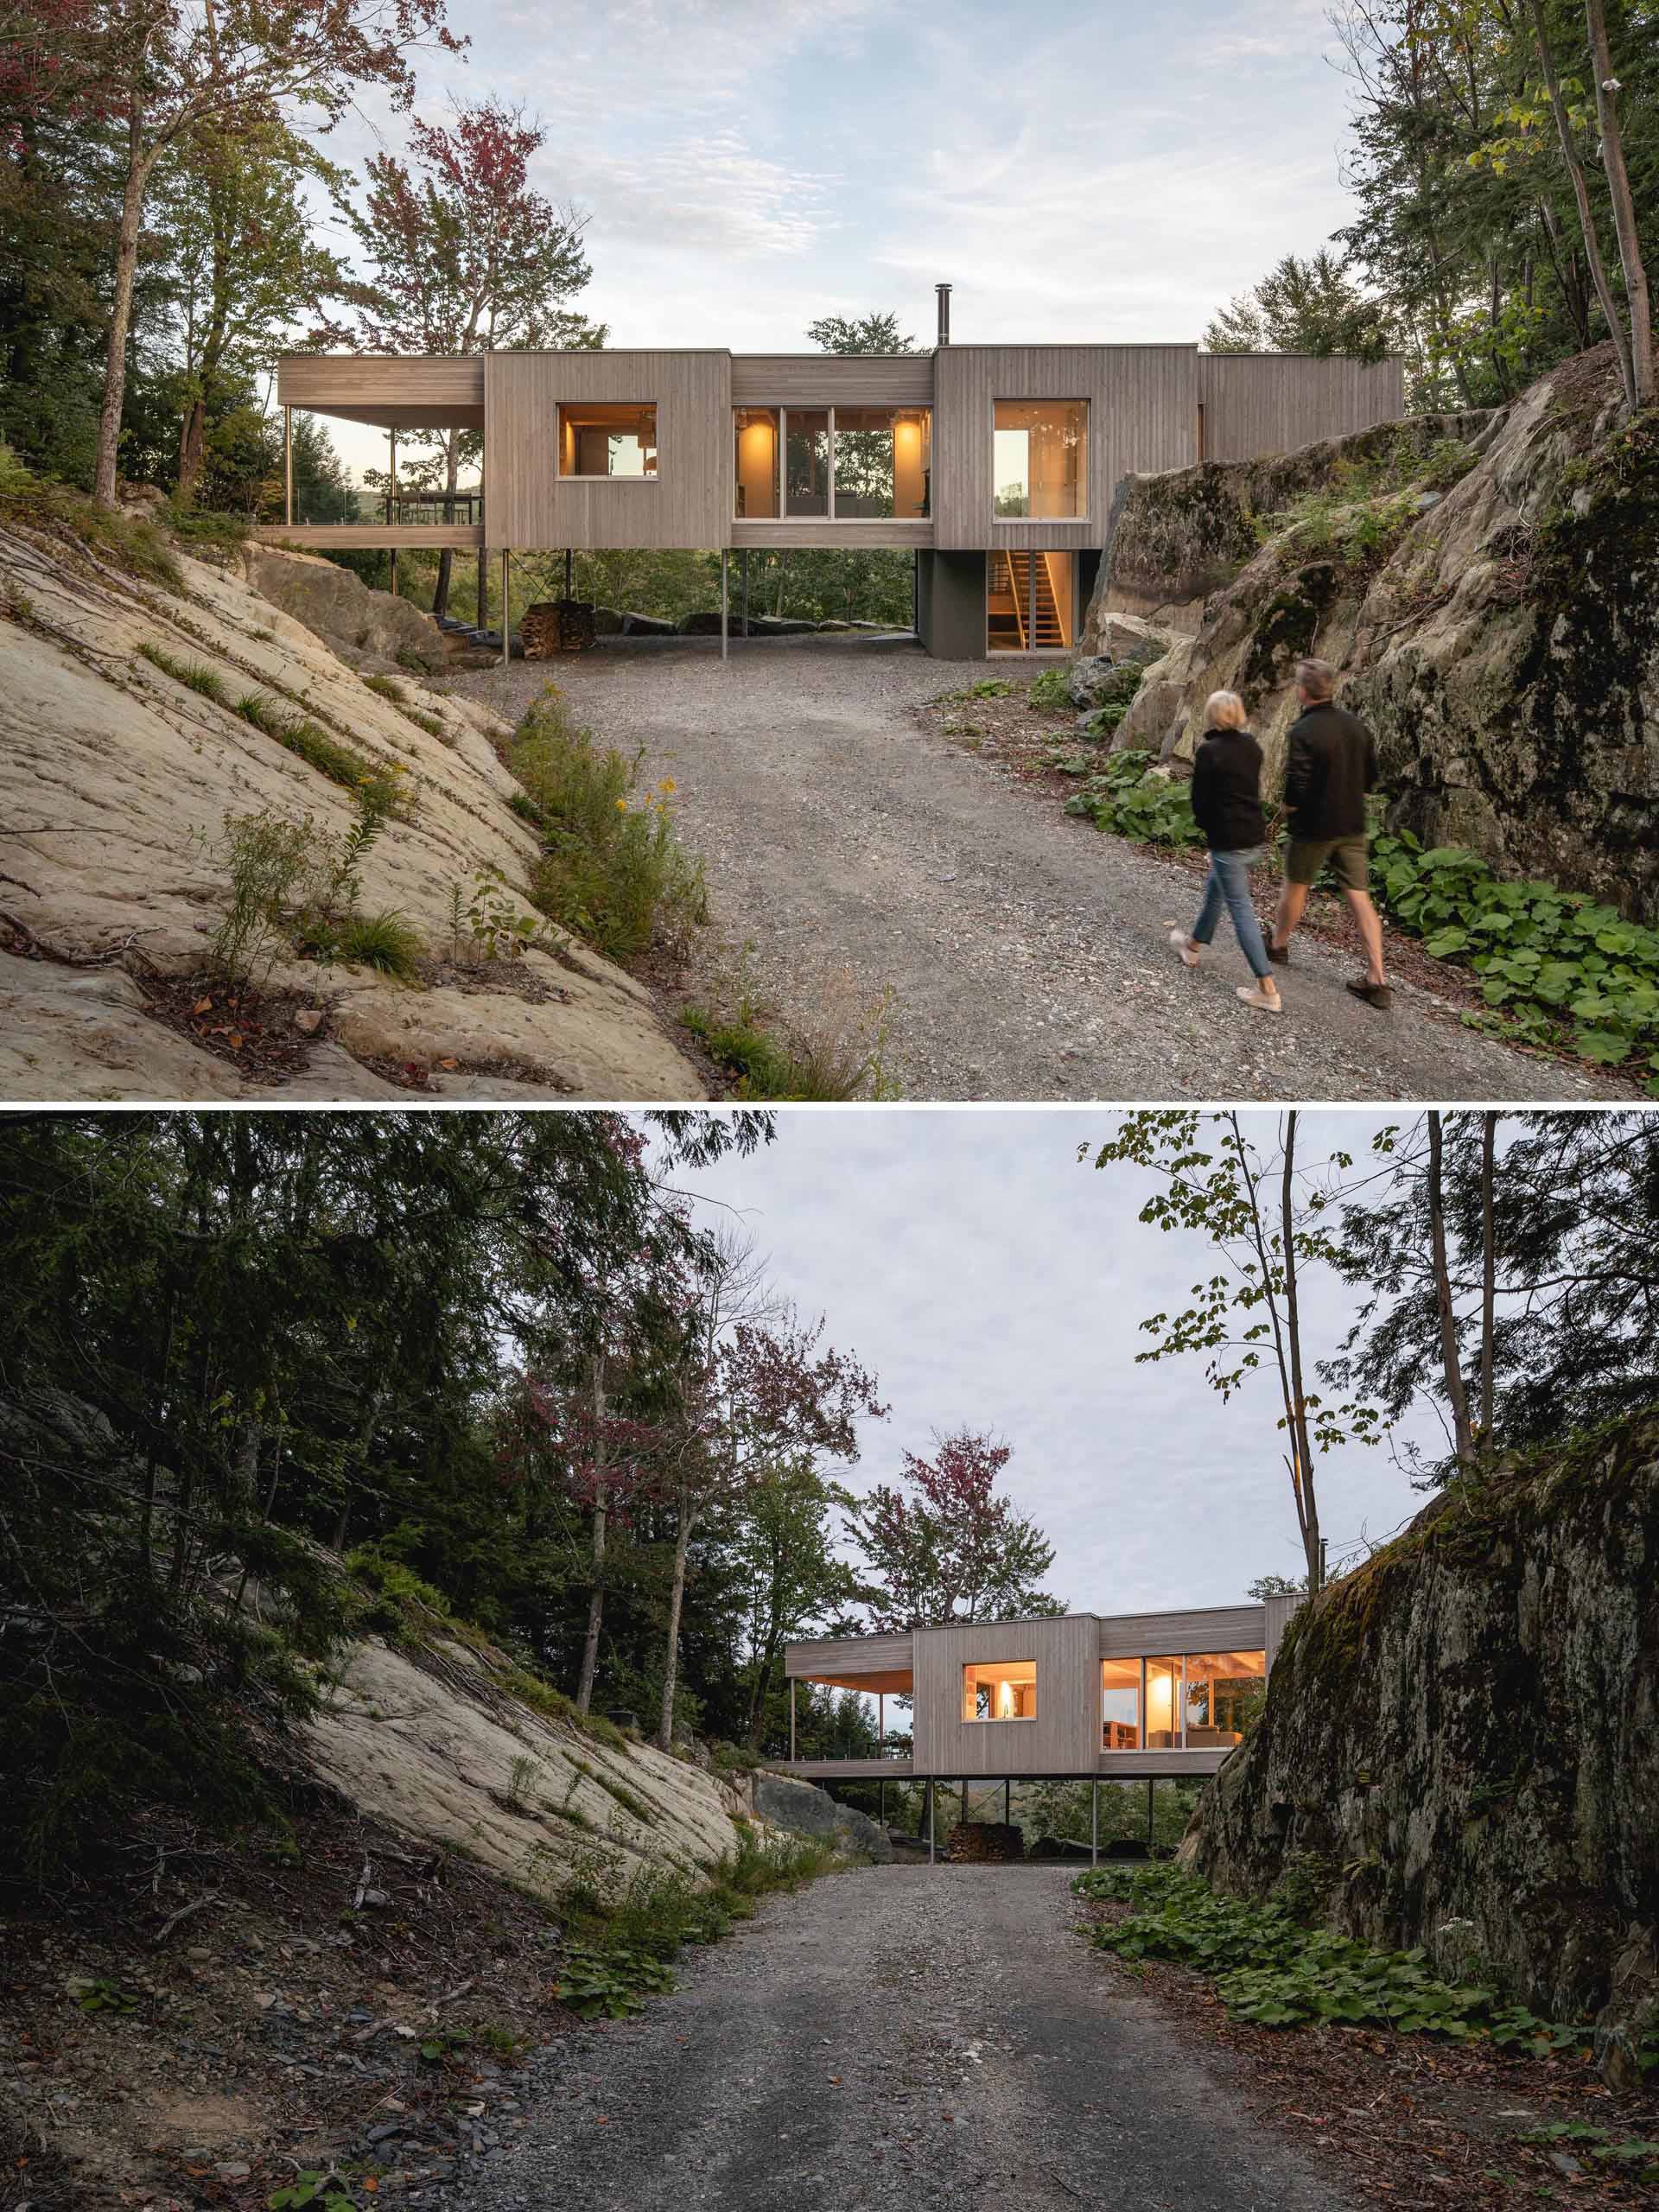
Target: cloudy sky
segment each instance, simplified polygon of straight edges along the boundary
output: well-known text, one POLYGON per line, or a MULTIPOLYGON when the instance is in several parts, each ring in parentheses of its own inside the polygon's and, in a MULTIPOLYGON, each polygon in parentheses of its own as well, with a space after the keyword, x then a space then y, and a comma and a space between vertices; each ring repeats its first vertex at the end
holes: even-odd
MULTIPOLYGON (((1138 1223, 1153 1179, 1136 1168, 1091 1165, 1118 1117, 1103 1109, 840 1109, 784 1112, 779 1140, 764 1152, 684 1179, 726 1219, 735 1208, 787 1295, 806 1313, 827 1317, 826 1338, 876 1370, 892 1418, 869 1426, 852 1487, 894 1476, 904 1448, 925 1452, 933 1430, 991 1429, 1014 1447, 1005 1481, 1057 1548, 1050 1586, 1075 1609, 1109 1612, 1238 1601, 1259 1573, 1299 1573, 1302 1564, 1271 1378, 1257 1376, 1227 1406, 1205 1385, 1201 1356, 1137 1366, 1143 1318, 1174 1307, 1210 1267, 1205 1240, 1138 1223)), ((1324 1461, 1318 1477, 1332 1555, 1387 1534, 1424 1503, 1386 1449, 1351 1449, 1324 1461)), ((1363 1160, 1385 1115, 1335 1110, 1305 1116, 1298 1155, 1311 1160, 1340 1148, 1363 1160)), ((1341 1281, 1325 1275, 1307 1287, 1315 1352, 1333 1349, 1357 1301, 1341 1281)), ((1273 1144, 1277 1116, 1249 1116, 1254 1135, 1273 1144)), ((1414 1432, 1433 1444, 1432 1419, 1414 1432)))
MULTIPOLYGON (((1196 340, 1211 312, 1284 254, 1319 246, 1348 213, 1338 174, 1345 97, 1324 0, 1192 0, 1154 9, 1137 0, 1053 0, 1041 10, 964 0, 931 11, 874 0, 475 0, 449 14, 473 38, 465 64, 422 60, 420 112, 438 120, 454 102, 494 95, 522 105, 550 126, 538 188, 588 210, 593 282, 582 304, 612 327, 612 343, 806 351, 805 326, 820 314, 891 308, 918 341, 931 341, 935 282, 950 280, 957 341, 1196 340)), ((373 107, 334 135, 328 150, 347 162, 404 138, 401 119, 373 107)), ((335 435, 356 467, 381 457, 378 435, 339 424, 335 435)))

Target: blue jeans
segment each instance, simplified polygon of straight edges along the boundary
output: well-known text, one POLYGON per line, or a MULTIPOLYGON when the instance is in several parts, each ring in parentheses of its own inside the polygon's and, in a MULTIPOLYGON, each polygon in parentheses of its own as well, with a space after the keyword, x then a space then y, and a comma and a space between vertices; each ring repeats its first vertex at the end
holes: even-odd
POLYGON ((1212 940, 1224 903, 1230 914, 1241 950, 1258 981, 1271 975, 1271 966, 1250 895, 1249 868, 1254 851, 1212 851, 1201 906, 1190 935, 1195 943, 1206 945, 1212 940))

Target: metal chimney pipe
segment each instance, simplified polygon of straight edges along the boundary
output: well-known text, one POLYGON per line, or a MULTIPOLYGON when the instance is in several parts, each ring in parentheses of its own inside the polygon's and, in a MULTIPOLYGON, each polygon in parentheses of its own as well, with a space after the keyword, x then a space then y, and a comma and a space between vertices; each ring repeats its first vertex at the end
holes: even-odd
POLYGON ((950 345, 950 320, 951 285, 947 282, 935 285, 938 302, 938 345, 941 347, 950 345))

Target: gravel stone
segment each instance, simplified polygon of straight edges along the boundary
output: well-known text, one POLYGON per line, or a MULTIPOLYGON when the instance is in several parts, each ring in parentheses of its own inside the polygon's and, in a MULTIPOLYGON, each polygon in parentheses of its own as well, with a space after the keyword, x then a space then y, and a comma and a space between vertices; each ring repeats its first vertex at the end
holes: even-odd
POLYGON ((1170 926, 1191 922, 1196 888, 1156 860, 1050 815, 966 753, 916 724, 917 703, 993 673, 985 663, 949 664, 880 639, 737 640, 722 664, 715 639, 634 640, 560 662, 457 676, 452 687, 514 719, 550 678, 567 689, 579 717, 627 752, 643 745, 646 776, 673 779, 683 837, 705 862, 716 934, 733 948, 748 945, 752 982, 786 1014, 809 1018, 838 974, 872 1000, 893 991, 889 1066, 904 1096, 918 1099, 1572 1100, 1630 1096, 1622 1080, 1527 1055, 1465 1029, 1420 989, 1396 981, 1392 1012, 1377 1013, 1343 988, 1359 963, 1299 939, 1294 965, 1278 975, 1287 1011, 1280 1018, 1250 1013, 1233 995, 1248 974, 1224 925, 1200 969, 1184 969, 1165 943, 1170 926))
POLYGON ((1077 1936, 1066 1868, 912 1866, 855 1870, 772 1902, 722 1946, 683 1958, 681 1988, 634 2020, 572 2032, 537 2056, 531 2132, 456 2197, 457 2212, 518 2212, 563 2204, 589 2212, 950 2212, 993 2203, 1002 2212, 1059 2212, 1080 2203, 1113 2212, 1349 2212, 1352 2201, 1329 2173, 1254 2119, 1224 2054, 1193 2055, 1149 1998, 1102 1967, 1077 1936))

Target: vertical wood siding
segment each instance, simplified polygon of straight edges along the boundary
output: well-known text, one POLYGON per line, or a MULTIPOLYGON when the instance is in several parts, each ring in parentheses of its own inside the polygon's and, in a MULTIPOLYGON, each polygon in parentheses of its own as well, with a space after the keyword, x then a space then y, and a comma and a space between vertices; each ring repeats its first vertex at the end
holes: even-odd
POLYGON ((1397 358, 1374 364, 1298 356, 1201 354, 1198 358, 1198 400, 1205 405, 1205 458, 1216 461, 1238 460, 1290 451, 1319 440, 1343 435, 1401 416, 1404 410, 1403 365, 1397 358))
POLYGON ((730 355, 723 351, 618 351, 555 353, 495 353, 486 357, 485 483, 488 537, 491 548, 715 548, 729 543, 731 448, 730 355), (583 481, 558 476, 557 411, 560 403, 595 400, 656 404, 658 474, 655 480, 583 481))
POLYGON ((276 404, 348 416, 440 427, 457 419, 480 426, 485 397, 484 357, 480 356, 423 359, 363 356, 290 355, 278 359, 276 404))
POLYGON ((1299 1595, 1267 1599, 1265 1605, 1267 1667, 1271 1671, 1290 1618, 1305 1600, 1299 1595))
POLYGON ((732 402, 734 405, 926 405, 934 397, 934 357, 927 353, 901 356, 839 356, 819 353, 805 355, 735 355, 732 357, 732 402))
POLYGON ((1090 1615, 1052 1620, 922 1630, 915 1635, 914 1770, 918 1774, 987 1777, 1091 1771, 1096 1757, 1100 1696, 1096 1622, 1090 1615), (1033 1719, 972 1722, 961 1720, 962 1670, 966 1663, 999 1660, 1035 1659, 1037 1669, 1037 1713, 1033 1719))
POLYGON ((785 1676, 804 1678, 839 1675, 887 1674, 909 1670, 912 1664, 912 1637, 909 1632, 893 1634, 807 1640, 785 1645, 785 1676))
POLYGON ((1264 1649, 1268 1615, 1260 1603, 1230 1608, 1206 1608, 1100 1618, 1098 1624, 1098 1656, 1199 1655, 1217 1650, 1264 1649))
POLYGON ((1186 465, 1196 457, 1196 347, 1173 346, 948 346, 935 356, 934 495, 937 544, 942 548, 1101 546, 1114 488, 1126 472, 1151 472, 1186 465), (1077 520, 997 521, 993 515, 993 404, 996 399, 1078 398, 1088 400, 1089 514, 1077 520))

